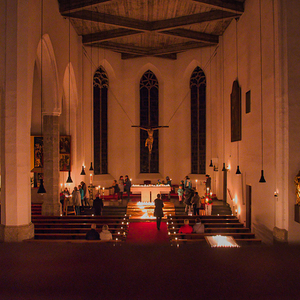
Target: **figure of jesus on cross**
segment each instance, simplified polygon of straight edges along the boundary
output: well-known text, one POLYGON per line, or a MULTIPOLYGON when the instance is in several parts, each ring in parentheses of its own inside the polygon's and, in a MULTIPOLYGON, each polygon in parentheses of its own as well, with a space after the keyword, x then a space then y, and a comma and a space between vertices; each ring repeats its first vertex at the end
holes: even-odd
POLYGON ((154 127, 148 126, 150 127, 142 126, 132 125, 132 127, 137 127, 143 130, 147 131, 148 135, 148 136, 145 142, 145 147, 148 147, 149 153, 150 154, 152 153, 152 149, 154 140, 153 133, 154 135, 154 130, 157 130, 161 128, 167 128, 170 126, 158 126, 154 127))

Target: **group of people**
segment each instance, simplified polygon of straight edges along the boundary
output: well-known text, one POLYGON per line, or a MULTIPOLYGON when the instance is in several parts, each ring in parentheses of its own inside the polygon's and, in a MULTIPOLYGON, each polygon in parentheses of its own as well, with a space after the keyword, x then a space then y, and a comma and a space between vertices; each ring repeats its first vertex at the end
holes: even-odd
POLYGON ((112 240, 112 235, 107 224, 103 225, 102 230, 100 233, 96 230, 96 224, 93 223, 91 226, 91 228, 86 234, 86 240, 112 240))
MULTIPOLYGON (((195 188, 192 187, 192 183, 189 177, 187 176, 186 175, 185 180, 182 180, 177 192, 179 198, 179 202, 185 204, 185 212, 189 214, 193 213, 195 215, 199 215, 200 213, 201 205, 202 207, 201 199, 198 193, 195 188)), ((206 175, 206 180, 205 182, 206 186, 206 190, 211 188, 211 177, 208 175, 206 175)))
POLYGON ((123 193, 126 192, 128 201, 130 200, 131 181, 130 180, 128 176, 129 175, 125 175, 125 180, 121 174, 118 181, 116 180, 113 181, 112 188, 114 189, 113 193, 114 197, 117 196, 117 200, 123 200, 123 193))
POLYGON ((197 217, 193 226, 193 227, 189 225, 189 220, 187 219, 184 220, 184 225, 180 227, 179 232, 180 233, 204 233, 204 224, 202 224, 200 218, 197 217))
POLYGON ((88 199, 87 189, 86 185, 82 180, 81 183, 77 186, 75 186, 73 190, 71 195, 67 187, 65 187, 63 191, 60 194, 60 201, 62 205, 62 209, 64 209, 65 205, 69 205, 71 204, 75 206, 75 209, 76 215, 80 215, 80 207, 85 205, 86 206, 90 206, 88 199), (71 196, 71 200, 67 201, 70 203, 65 203, 65 199, 70 197, 71 196))
POLYGON ((190 176, 186 176, 184 180, 182 180, 180 185, 179 186, 177 193, 178 193, 179 201, 181 203, 183 202, 183 198, 188 190, 192 189, 192 183, 189 177, 190 176))
MULTIPOLYGON (((66 204, 68 206, 74 205, 75 209, 76 215, 80 215, 82 208, 82 211, 85 206, 87 206, 91 209, 92 208, 89 201, 89 196, 88 191, 86 185, 82 180, 81 183, 77 186, 75 186, 71 194, 70 193, 67 187, 60 194, 60 201, 62 205, 62 209, 64 209, 66 204), (67 203, 65 203, 65 198, 69 198, 67 203)), ((94 214, 96 215, 100 215, 102 214, 102 210, 104 205, 99 193, 98 193, 93 201, 94 214)))
POLYGON ((193 211, 194 216, 195 215, 199 215, 201 206, 201 201, 200 197, 196 191, 195 192, 195 188, 192 188, 192 183, 188 175, 187 177, 186 175, 185 180, 182 180, 177 192, 178 193, 179 201, 180 203, 184 203, 185 205, 185 212, 189 214, 193 211))
POLYGON ((78 186, 78 187, 75 186, 72 193, 72 202, 75 207, 76 215, 80 215, 80 207, 89 206, 90 206, 87 188, 85 183, 82 180, 81 182, 78 186))

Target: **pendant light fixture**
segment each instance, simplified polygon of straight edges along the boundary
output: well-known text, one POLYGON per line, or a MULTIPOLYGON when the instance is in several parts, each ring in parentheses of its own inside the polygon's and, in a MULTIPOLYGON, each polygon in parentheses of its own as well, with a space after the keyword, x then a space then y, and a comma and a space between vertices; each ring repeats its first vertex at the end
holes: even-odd
POLYGON ((259 182, 260 183, 265 183, 266 181, 264 177, 263 162, 263 83, 262 85, 263 77, 263 73, 262 54, 262 19, 261 4, 261 0, 259 1, 260 9, 259 7, 260 15, 260 50, 261 76, 261 145, 262 161, 262 165, 261 176, 259 182))
MULTIPOLYGON (((43 65, 43 0, 41 0, 41 55, 40 59, 41 77, 40 82, 41 80, 41 134, 43 137, 43 126, 42 109, 43 97, 42 93, 43 89, 42 85, 43 81, 42 79, 43 71, 42 73, 43 65)), ((43 178, 41 178, 39 188, 37 192, 39 194, 45 194, 46 192, 45 188, 43 184, 43 178)), ((43 174, 44 176, 44 173, 43 174)))
MULTIPOLYGON (((82 80, 81 91, 82 99, 85 97, 83 97, 84 89, 84 85, 83 81, 84 75, 84 67, 83 63, 84 59, 83 51, 84 53, 84 48, 82 45, 82 65, 81 63, 82 70, 81 74, 82 80)), ((80 175, 86 175, 85 170, 85 166, 83 163, 82 168, 80 175)), ((82 12, 81 25, 82 35, 83 33, 83 9, 82 12)), ((80 119, 81 121, 81 128, 83 128, 82 123, 82 119, 83 109, 81 109, 80 119)), ((83 143, 83 155, 85 158, 85 143, 83 143)), ((83 101, 82 100, 82 105, 83 105, 83 101)))
MULTIPOLYGON (((92 59, 92 44, 91 46, 91 78, 92 82, 91 97, 91 145, 91 162, 90 166, 89 171, 94 171, 93 166, 93 132, 94 121, 93 116, 93 76, 92 59)), ((92 21, 91 22, 91 32, 89 33, 92 33, 92 21)), ((91 7, 91 16, 93 15, 92 12, 92 4, 91 7)), ((92 20, 92 18, 90 19, 92 20)))
POLYGON ((81 175, 86 175, 85 170, 85 166, 83 164, 82 169, 82 170, 80 174, 81 175))
MULTIPOLYGON (((71 22, 69 17, 69 135, 71 135, 70 124, 70 112, 71 104, 70 106, 71 98, 71 87, 70 89, 71 80, 70 76, 71 74, 70 70, 71 70, 71 52, 71 45, 70 41, 71 37, 70 38, 71 32, 71 28, 70 26, 71 22)), ((65 182, 69 183, 73 183, 71 176, 71 170, 70 172, 71 166, 70 164, 69 168, 67 181, 65 182)))
MULTIPOLYGON (((211 127, 210 125, 211 139, 211 156, 212 158, 212 93, 211 95, 212 91, 212 87, 211 89, 212 84, 211 77, 211 68, 212 60, 211 49, 211 45, 210 47, 210 121, 211 127)), ((212 159, 211 158, 210 163, 209 167, 213 167, 212 159)))
MULTIPOLYGON (((236 20, 236 59, 237 75, 237 82, 238 80, 238 30, 237 28, 238 18, 234 19, 236 20)), ((239 168, 239 141, 237 141, 237 166, 236 175, 241 175, 241 172, 239 168)))
POLYGON ((223 166, 222 171, 227 171, 226 166, 225 168, 225 163, 223 163, 223 166))
MULTIPOLYGON (((225 83, 224 77, 225 75, 224 67, 225 68, 224 64, 225 59, 224 57, 225 53, 224 48, 224 24, 223 11, 224 13, 223 4, 223 0, 222 3, 222 27, 223 31, 222 40, 222 63, 223 61, 222 68, 223 66, 222 70, 223 74, 222 79, 223 82, 222 87, 223 91, 222 96, 222 102, 223 108, 222 106, 223 114, 222 118, 223 124, 223 156, 224 162, 225 160, 225 116, 224 109, 225 105, 224 101, 225 85, 224 87, 225 83)), ((225 166, 225 162, 224 163, 223 161, 223 166, 222 170, 223 172, 227 171, 225 166)))

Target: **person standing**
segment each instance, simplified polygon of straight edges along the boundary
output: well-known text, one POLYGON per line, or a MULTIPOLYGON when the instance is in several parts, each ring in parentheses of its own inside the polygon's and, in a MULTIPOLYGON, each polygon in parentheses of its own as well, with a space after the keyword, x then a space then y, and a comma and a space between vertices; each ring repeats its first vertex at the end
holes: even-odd
POLYGON ((185 209, 185 211, 188 215, 192 214, 191 209, 192 202, 191 204, 191 202, 194 195, 194 190, 190 188, 186 188, 188 189, 185 189, 184 202, 186 206, 185 209))
POLYGON ((93 202, 93 206, 95 215, 99 216, 102 215, 102 211, 104 204, 103 206, 103 202, 99 194, 97 194, 95 200, 93 202))
POLYGON ((155 206, 154 213, 155 218, 156 216, 157 229, 160 230, 160 226, 162 217, 164 216, 163 211, 163 209, 164 205, 160 194, 157 194, 157 198, 154 201, 155 206))
POLYGON ((75 207, 75 209, 76 215, 80 215, 80 210, 81 198, 80 193, 77 187, 75 186, 73 191, 72 194, 72 200, 73 204, 75 207))
POLYGON ((84 210, 84 190, 83 190, 81 185, 79 185, 78 188, 81 196, 81 200, 82 210, 84 210))
POLYGON ((171 189, 168 195, 168 198, 170 201, 171 197, 171 192, 173 191, 172 182, 169 176, 166 176, 166 185, 168 185, 172 188, 171 189))
POLYGON ((199 198, 198 192, 195 192, 195 193, 191 201, 191 202, 193 206, 194 215, 198 215, 199 217, 199 213, 201 205, 200 196, 199 198))
POLYGON ((179 203, 182 203, 183 195, 184 192, 183 187, 184 186, 180 185, 177 191, 179 199, 179 203))
POLYGON ((117 196, 117 200, 119 200, 119 192, 120 190, 116 180, 114 180, 112 185, 113 191, 113 197, 115 200, 115 195, 117 196))
POLYGON ((206 182, 205 180, 206 186, 206 192, 207 194, 207 189, 210 193, 211 187, 211 178, 207 173, 206 178, 206 182))
POLYGON ((86 206, 88 205, 89 207, 90 205, 87 195, 87 189, 86 184, 82 181, 81 180, 81 185, 84 192, 84 201, 86 206))
POLYGON ((120 196, 119 197, 120 200, 123 200, 124 186, 124 180, 122 174, 119 179, 118 185, 119 187, 120 192, 119 193, 120 196))
POLYGON ((128 201, 130 200, 130 196, 131 182, 128 176, 129 175, 125 175, 125 183, 124 181, 125 186, 124 188, 127 194, 128 200, 128 201))
POLYGON ((185 178, 184 185, 184 189, 191 189, 192 187, 192 183, 189 177, 190 176, 186 176, 185 178))

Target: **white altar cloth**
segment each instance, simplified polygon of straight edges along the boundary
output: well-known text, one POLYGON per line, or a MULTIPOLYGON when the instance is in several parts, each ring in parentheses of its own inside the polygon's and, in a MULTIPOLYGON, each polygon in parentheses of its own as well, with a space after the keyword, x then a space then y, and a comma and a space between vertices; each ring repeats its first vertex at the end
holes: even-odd
POLYGON ((153 202, 156 198, 158 193, 163 194, 168 194, 171 190, 171 189, 170 185, 132 185, 131 190, 132 193, 135 194, 141 193, 141 202, 153 202))

